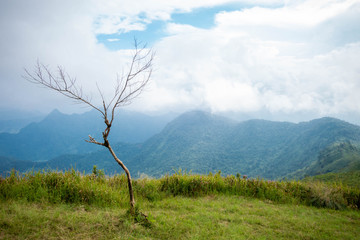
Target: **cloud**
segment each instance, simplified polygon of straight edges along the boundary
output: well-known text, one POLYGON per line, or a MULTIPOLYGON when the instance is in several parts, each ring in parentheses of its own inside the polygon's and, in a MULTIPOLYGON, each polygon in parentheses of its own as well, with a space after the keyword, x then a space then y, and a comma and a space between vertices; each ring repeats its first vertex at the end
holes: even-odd
POLYGON ((256 7, 245 9, 240 11, 224 12, 217 15, 216 20, 217 24, 228 27, 255 26, 266 26, 280 28, 284 28, 305 27, 303 28, 313 27, 331 18, 347 11, 351 7, 358 2, 357 0, 337 1, 320 0, 316 1, 311 1, 298 1, 290 2, 281 8, 272 8, 256 7))
POLYGON ((209 104, 214 112, 239 111, 243 111, 247 112, 258 111, 261 106, 259 100, 259 94, 256 88, 253 87, 253 86, 242 83, 237 82, 233 82, 221 80, 222 81, 215 81, 205 86, 206 99, 209 104))
MULTIPOLYGON (((324 28, 330 27, 334 37, 346 25, 352 24, 359 19, 358 15, 346 19, 342 17, 349 12, 360 12, 356 1, 339 1, 329 2, 321 1, 314 5, 312 1, 306 1, 293 5, 287 5, 281 8, 272 9, 252 8, 242 11, 219 13, 216 18, 217 24, 215 28, 206 30, 197 29, 190 26, 174 24, 169 24, 168 29, 173 35, 162 40, 156 47, 158 49, 160 70, 158 81, 159 86, 164 86, 168 89, 182 89, 187 88, 192 93, 194 105, 203 104, 216 112, 229 111, 251 112, 265 110, 275 114, 280 113, 294 114, 301 112, 315 112, 321 115, 334 115, 347 112, 359 112, 360 108, 356 105, 358 101, 359 83, 359 62, 355 60, 359 55, 359 38, 337 44, 331 43, 332 37, 326 36, 329 30, 324 28), (331 26, 327 24, 339 18, 344 21, 340 24, 331 26), (253 24, 261 27, 255 31, 251 30, 253 24), (320 45, 326 45, 326 48, 318 49, 320 45), (286 16, 291 16, 288 22, 286 16), (309 14, 314 16, 309 19, 309 14), (172 81, 170 86, 167 81, 172 81), (203 94, 200 98, 197 94, 203 94), (296 33, 295 37, 291 36, 296 33)), ((178 105, 182 104, 179 97, 178 105)))
POLYGON ((164 21, 167 36, 160 39, 153 45, 156 51, 155 68, 151 83, 145 92, 129 108, 140 111, 185 110, 196 108, 205 108, 217 112, 229 111, 251 113, 264 111, 272 113, 296 114, 302 112, 309 112, 321 115, 339 114, 349 112, 360 114, 359 100, 360 84, 359 80, 360 32, 360 1, 351 0, 317 1, 201 1, 185 0, 167 1, 163 0, 149 1, 68 1, 5 1, 0 2, 0 28, 3 34, 0 40, 0 107, 12 106, 27 109, 41 109, 47 111, 56 107, 63 111, 79 111, 79 106, 71 104, 62 97, 28 83, 21 78, 23 67, 31 68, 37 58, 54 68, 59 64, 64 65, 69 74, 76 76, 86 91, 93 95, 93 101, 97 100, 96 81, 103 88, 106 95, 111 95, 117 72, 120 75, 132 51, 125 50, 111 51, 97 41, 96 35, 100 33, 114 33, 145 29, 154 20, 164 21), (216 14, 213 28, 203 29, 171 21, 172 14, 178 12, 190 12, 197 8, 207 8, 226 4, 241 4, 240 10, 225 10, 216 14))

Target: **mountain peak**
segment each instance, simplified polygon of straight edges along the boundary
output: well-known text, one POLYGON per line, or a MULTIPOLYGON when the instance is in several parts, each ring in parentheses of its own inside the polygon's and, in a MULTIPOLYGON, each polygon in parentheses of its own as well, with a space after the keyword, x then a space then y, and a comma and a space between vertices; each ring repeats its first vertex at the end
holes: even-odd
POLYGON ((51 111, 48 115, 49 116, 54 115, 58 115, 56 116, 60 115, 63 115, 63 113, 62 113, 57 109, 55 109, 51 111))

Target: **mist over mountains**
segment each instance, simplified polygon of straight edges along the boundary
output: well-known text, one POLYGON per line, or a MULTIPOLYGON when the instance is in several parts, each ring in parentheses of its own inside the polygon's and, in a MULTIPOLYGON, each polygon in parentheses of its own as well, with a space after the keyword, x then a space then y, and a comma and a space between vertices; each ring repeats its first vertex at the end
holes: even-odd
MULTIPOLYGON (((261 120, 250 120, 239 122, 220 116, 201 111, 193 111, 182 114, 174 119, 174 115, 156 116, 149 116, 137 113, 120 112, 116 124, 112 130, 110 141, 118 155, 129 169, 134 177, 145 174, 156 178, 180 168, 197 173, 207 173, 221 170, 222 174, 239 174, 270 179, 289 177, 301 178, 305 176, 329 172, 339 172, 360 169, 360 127, 334 118, 322 118, 300 123, 280 122, 261 120)), ((33 123, 24 128, 17 134, 0 133, 0 169, 3 174, 14 167, 20 171, 46 168, 62 170, 74 167, 80 171, 91 172, 93 165, 105 170, 106 174, 122 173, 122 169, 115 162, 107 150, 84 141, 89 134, 100 139, 103 128, 103 122, 96 112, 68 115, 55 111, 38 123, 33 123)))

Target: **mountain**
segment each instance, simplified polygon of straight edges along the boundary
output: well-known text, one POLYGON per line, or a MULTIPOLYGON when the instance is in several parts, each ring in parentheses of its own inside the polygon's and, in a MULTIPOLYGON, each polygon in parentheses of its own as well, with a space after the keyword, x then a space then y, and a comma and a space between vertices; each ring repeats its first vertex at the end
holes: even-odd
MULTIPOLYGON (((224 175, 240 173, 253 177, 261 177, 269 179, 281 178, 287 176, 295 176, 302 177, 310 171, 316 172, 318 159, 326 159, 326 167, 332 171, 338 170, 337 160, 328 158, 327 152, 335 146, 356 146, 360 144, 360 127, 334 118, 323 118, 301 123, 277 122, 262 120, 251 120, 238 123, 223 117, 200 111, 192 111, 178 117, 166 125, 162 131, 140 144, 113 144, 116 151, 135 177, 139 177, 142 172, 155 178, 180 168, 197 173, 215 172, 221 170, 224 175)), ((58 157, 44 163, 39 163, 38 168, 45 167, 65 169, 75 165, 80 170, 90 172, 94 164, 100 169, 104 169, 107 174, 123 172, 105 149, 100 151, 83 155, 66 155, 58 157)), ((347 156, 344 161, 356 162, 357 150, 351 153, 347 152, 342 156, 347 156)), ((353 163, 347 165, 343 163, 342 167, 349 169, 353 168, 353 163)))
MULTIPOLYGON (((32 123, 23 128, 16 134, 4 133, 0 133, 0 156, 32 161, 45 161, 64 154, 82 154, 101 149, 100 147, 93 144, 86 143, 84 140, 90 135, 101 140, 101 134, 104 129, 104 124, 100 114, 96 111, 92 111, 81 114, 76 114, 68 115, 60 113, 58 110, 54 110, 40 122, 36 123, 32 123)), ((116 116, 109 140, 112 142, 127 142, 131 143, 142 142, 161 130, 173 117, 172 115, 154 116, 148 116, 144 114, 132 112, 121 111, 116 116)))
POLYGON ((331 144, 346 140, 360 143, 360 127, 332 118, 324 118, 298 124, 283 122, 276 122, 261 120, 252 120, 235 123, 221 117, 201 112, 191 112, 180 117, 168 125, 161 133, 145 142, 140 152, 136 157, 141 163, 142 170, 130 164, 137 171, 143 171, 147 174, 157 176, 178 168, 186 169, 201 173, 220 170, 225 174, 233 174, 240 173, 255 177, 259 176, 270 179, 278 178, 308 166, 315 161, 322 150, 331 144))
POLYGON ((140 152, 136 155, 136 160, 141 161, 142 169, 138 169, 131 160, 129 167, 137 169, 140 172, 144 172, 151 175, 159 176, 174 169, 180 168, 197 171, 207 172, 213 170, 213 166, 221 157, 223 151, 221 147, 235 122, 229 120, 218 116, 203 112, 197 111, 186 113, 169 123, 161 133, 151 138, 142 145, 140 152))

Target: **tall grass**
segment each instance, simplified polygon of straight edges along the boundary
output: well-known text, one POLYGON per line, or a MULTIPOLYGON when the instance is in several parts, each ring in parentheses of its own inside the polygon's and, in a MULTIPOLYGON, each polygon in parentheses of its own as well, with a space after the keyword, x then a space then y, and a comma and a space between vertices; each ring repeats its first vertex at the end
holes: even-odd
MULTIPOLYGON (((133 184, 136 197, 138 201, 157 201, 169 196, 177 196, 196 197, 221 194, 251 197, 278 203, 286 203, 301 204, 334 209, 342 209, 347 208, 360 209, 360 190, 342 185, 331 185, 318 182, 280 181, 269 181, 261 179, 249 179, 245 176, 240 176, 240 174, 223 177, 220 173, 205 175, 193 175, 180 170, 172 175, 167 175, 159 179, 152 179, 146 178, 134 180, 133 184)), ((66 172, 40 171, 21 174, 13 170, 10 175, 0 181, 0 200, 23 200, 31 202, 38 202, 88 204, 99 206, 115 206, 128 207, 128 199, 127 181, 125 175, 116 175, 112 177, 106 177, 103 172, 98 170, 94 167, 93 174, 86 175, 72 169, 66 172)))
POLYGON ((261 179, 249 179, 245 176, 240 177, 240 173, 235 176, 231 175, 223 177, 218 173, 214 175, 192 175, 179 171, 172 175, 168 175, 160 179, 160 190, 173 195, 194 196, 200 196, 212 194, 227 194, 252 197, 265 200, 268 200, 279 203, 286 203, 301 204, 334 209, 341 209, 348 208, 359 209, 360 205, 360 190, 339 184, 326 184, 319 182, 283 181, 273 181, 261 179))
POLYGON ((110 179, 106 179, 105 176, 90 174, 92 175, 85 175, 73 169, 65 172, 44 171, 32 172, 21 174, 15 171, 11 172, 10 176, 2 180, 0 184, 0 199, 5 200, 11 199, 18 200, 22 199, 32 202, 40 202, 44 201, 52 203, 66 203, 89 204, 104 206, 118 204, 122 205, 127 202, 124 199, 127 193, 126 188, 126 178, 122 175, 116 176, 110 179))

